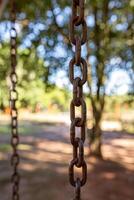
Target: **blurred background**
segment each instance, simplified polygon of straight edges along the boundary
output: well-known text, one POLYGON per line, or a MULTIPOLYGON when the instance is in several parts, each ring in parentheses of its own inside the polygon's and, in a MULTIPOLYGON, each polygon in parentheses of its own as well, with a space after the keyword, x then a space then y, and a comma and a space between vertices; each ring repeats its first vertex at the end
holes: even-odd
MULTIPOLYGON (((71 1, 62 0, 17 1, 17 16, 16 27, 18 35, 17 41, 18 45, 18 63, 17 68, 19 101, 16 103, 19 111, 19 124, 20 144, 18 147, 21 159, 19 168, 21 176, 20 189, 21 199, 29 200, 36 199, 57 200, 61 199, 65 200, 73 198, 73 188, 69 185, 68 176, 68 164, 72 157, 72 147, 69 140, 69 127, 70 123, 69 114, 69 104, 72 97, 72 87, 69 81, 68 74, 68 64, 74 53, 74 48, 70 45, 68 25, 71 12, 71 1)), ((134 167, 134 80, 134 0, 86 0, 85 13, 88 29, 88 41, 82 48, 82 56, 87 60, 88 68, 88 81, 84 89, 84 93, 87 105, 87 136, 85 148, 86 160, 88 167, 88 182, 82 190, 83 200, 134 200, 134 177, 133 173, 134 167)), ((0 3, 0 196, 2 200, 7 200, 11 199, 11 189, 10 178, 12 173, 12 169, 10 165, 10 159, 12 152, 10 144, 11 131, 10 130, 10 121, 9 94, 10 82, 9 78, 10 70, 10 31, 9 0, 1 0, 0 3)), ((80 73, 76 67, 76 76, 80 73)))

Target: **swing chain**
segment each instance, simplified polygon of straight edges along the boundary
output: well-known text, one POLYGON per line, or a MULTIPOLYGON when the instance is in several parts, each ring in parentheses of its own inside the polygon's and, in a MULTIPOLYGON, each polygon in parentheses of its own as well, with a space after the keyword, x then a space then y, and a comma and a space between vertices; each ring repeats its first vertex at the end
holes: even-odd
POLYGON ((12 184, 13 182, 12 196, 12 200, 19 200, 19 179, 20 179, 18 171, 19 157, 17 149, 18 144, 19 144, 18 125, 18 113, 16 105, 16 101, 18 100, 18 93, 16 89, 17 79, 16 69, 17 63, 17 32, 15 27, 16 17, 16 9, 15 0, 11 0, 11 21, 10 38, 11 52, 10 50, 11 56, 11 70, 10 77, 11 81, 10 96, 10 105, 11 113, 10 111, 11 117, 11 135, 12 133, 11 140, 11 144, 13 151, 13 153, 11 157, 11 164, 13 167, 13 173, 11 178, 12 184))
POLYGON ((72 83, 73 87, 73 98, 70 104, 70 117, 71 121, 70 132, 70 139, 71 143, 73 146, 73 158, 69 166, 69 176, 70 184, 75 187, 75 196, 74 200, 81 200, 81 187, 86 183, 87 175, 87 167, 86 163, 84 159, 84 146, 86 127, 86 104, 84 100, 83 93, 83 86, 87 80, 87 64, 84 58, 81 57, 81 46, 86 43, 87 39, 87 26, 86 22, 84 18, 84 8, 85 0, 73 0, 72 3, 72 15, 70 21, 70 29, 69 33, 70 41, 75 47, 75 54, 74 58, 72 58, 69 64, 69 74, 70 82, 72 83), (74 169, 75 167, 80 168, 82 171, 82 176, 81 178, 77 177, 75 180, 74 169), (79 66, 81 71, 82 77, 75 77, 74 72, 75 65, 79 66), (75 28, 81 25, 82 27, 82 33, 80 38, 80 36, 75 34, 75 28), (81 107, 81 117, 76 117, 75 107, 81 107), (80 130, 80 137, 76 137, 76 127, 81 129, 80 130))

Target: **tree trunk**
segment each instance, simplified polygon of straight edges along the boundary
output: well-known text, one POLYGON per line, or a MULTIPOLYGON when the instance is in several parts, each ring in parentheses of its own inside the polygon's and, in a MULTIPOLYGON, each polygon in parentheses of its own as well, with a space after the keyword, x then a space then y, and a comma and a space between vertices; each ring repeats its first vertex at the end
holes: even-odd
POLYGON ((102 133, 100 125, 100 120, 96 120, 96 121, 92 129, 90 130, 88 130, 89 140, 89 155, 92 156, 96 157, 101 159, 102 158, 101 143, 101 139, 102 133))
POLYGON ((3 98, 1 97, 0 110, 3 111, 4 111, 4 109, 3 98))
POLYGON ((104 99, 105 95, 104 94, 101 98, 99 95, 99 107, 97 110, 97 102, 92 97, 91 103, 92 101, 93 114, 93 118, 94 120, 92 129, 88 130, 89 144, 89 155, 96 157, 100 159, 102 159, 102 148, 101 150, 102 142, 102 135, 101 124, 102 116, 104 108, 104 101, 105 103, 104 99))
POLYGON ((2 15, 7 3, 8 3, 9 0, 0 0, 0 19, 2 15))

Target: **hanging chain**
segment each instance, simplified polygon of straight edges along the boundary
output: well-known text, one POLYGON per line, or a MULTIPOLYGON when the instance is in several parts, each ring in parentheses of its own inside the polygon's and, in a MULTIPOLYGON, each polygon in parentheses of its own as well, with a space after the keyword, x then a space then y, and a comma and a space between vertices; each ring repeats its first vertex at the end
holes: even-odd
POLYGON ((10 34, 11 52, 11 72, 10 77, 11 81, 10 98, 11 119, 11 135, 12 133, 11 140, 11 144, 13 151, 13 153, 11 157, 11 164, 13 168, 13 173, 11 178, 12 180, 13 185, 12 196, 12 200, 19 200, 19 175, 18 171, 19 157, 17 149, 18 144, 19 144, 18 125, 18 112, 16 106, 16 102, 18 99, 18 93, 16 89, 17 79, 16 69, 17 63, 17 34, 15 26, 16 18, 16 9, 15 0, 11 0, 11 27, 10 34))
POLYGON ((81 200, 81 187, 86 183, 87 175, 87 167, 86 163, 84 159, 84 146, 86 127, 86 104, 83 97, 83 86, 87 80, 87 64, 84 58, 81 57, 81 46, 86 43, 87 37, 87 27, 86 22, 84 18, 84 8, 85 0, 72 0, 72 15, 70 21, 70 41, 75 47, 75 55, 73 59, 71 59, 69 66, 69 72, 70 82, 72 83, 73 87, 73 98, 70 105, 70 117, 71 121, 70 132, 70 139, 71 143, 73 146, 73 158, 71 162, 70 161, 69 172, 69 176, 70 184, 75 187, 75 196, 74 200, 81 200), (82 76, 83 77, 75 77, 74 72, 75 65, 79 66, 81 70, 82 76), (81 178, 77 177, 76 179, 75 176, 75 167, 80 168, 81 168, 82 172, 81 178), (82 27, 82 32, 81 36, 77 35, 76 37, 75 33, 75 28, 81 25, 82 27), (76 110, 75 112, 76 107, 81 107, 81 117, 76 117, 76 110), (80 137, 76 136, 76 127, 80 129, 80 137))

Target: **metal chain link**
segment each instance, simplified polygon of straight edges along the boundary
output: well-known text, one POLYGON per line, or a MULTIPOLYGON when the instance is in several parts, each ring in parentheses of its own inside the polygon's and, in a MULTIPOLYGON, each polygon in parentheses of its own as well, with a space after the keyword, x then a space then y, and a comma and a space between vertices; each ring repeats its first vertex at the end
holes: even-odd
POLYGON ((18 172, 19 156, 17 149, 18 144, 19 144, 18 125, 18 112, 16 106, 16 102, 18 99, 18 93, 16 89, 17 79, 16 69, 17 63, 17 34, 15 26, 16 18, 16 7, 15 0, 11 0, 10 2, 11 8, 11 13, 10 11, 11 17, 11 23, 10 36, 11 54, 11 72, 10 77, 11 81, 10 96, 10 100, 11 118, 11 144, 13 151, 13 153, 11 157, 11 164, 13 168, 13 173, 11 178, 12 184, 13 182, 12 195, 12 200, 19 200, 19 183, 20 177, 18 172))
POLYGON ((70 82, 72 83, 73 87, 73 98, 70 105, 70 117, 71 121, 70 132, 70 139, 71 143, 73 146, 73 158, 70 163, 69 170, 69 176, 70 184, 75 187, 75 196, 74 200, 81 200, 81 187, 86 183, 87 175, 87 167, 86 163, 84 159, 84 147, 86 124, 86 104, 84 100, 83 93, 83 86, 87 80, 87 64, 84 58, 81 57, 81 46, 86 43, 87 37, 87 26, 86 22, 84 18, 84 8, 85 0, 73 0, 72 3, 72 15, 70 21, 70 29, 69 33, 70 37, 70 41, 75 47, 75 54, 74 58, 71 59, 69 66, 69 74, 70 82), (75 65, 79 66, 82 72, 82 78, 80 77, 75 77, 74 72, 75 65), (77 177, 75 180, 75 167, 80 168, 81 168, 82 172, 81 178, 77 177), (82 26, 82 30, 81 37, 75 34, 75 28, 80 25, 82 26), (81 107, 81 117, 76 117, 75 107, 81 107), (76 127, 80 127, 80 137, 76 137, 76 133, 78 135, 76 132, 76 127))

